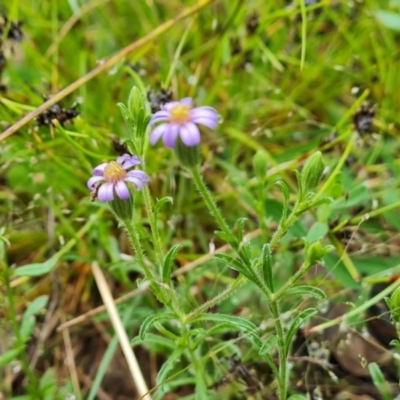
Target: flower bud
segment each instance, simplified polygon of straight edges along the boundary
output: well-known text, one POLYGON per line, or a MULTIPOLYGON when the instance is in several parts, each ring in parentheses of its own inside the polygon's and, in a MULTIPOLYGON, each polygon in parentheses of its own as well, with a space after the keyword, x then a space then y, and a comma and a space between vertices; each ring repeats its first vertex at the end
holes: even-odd
POLYGON ((134 208, 134 204, 133 193, 131 192, 129 198, 125 199, 121 199, 117 196, 115 196, 114 200, 108 202, 112 210, 119 219, 123 221, 131 221, 133 217, 134 208))
POLYGON ((179 138, 176 143, 175 152, 179 160, 182 165, 190 168, 194 167, 200 164, 201 161, 200 146, 198 145, 187 147, 179 138))
POLYGON ((267 161, 264 152, 260 151, 258 151, 253 158, 253 168, 256 176, 259 181, 263 181, 265 179, 267 170, 267 161))
POLYGON ((310 191, 314 189, 318 185, 323 173, 324 169, 324 165, 321 152, 318 151, 308 158, 302 170, 301 175, 301 181, 303 189, 304 194, 306 194, 310 191))
POLYGON ((310 244, 306 242, 306 262, 305 264, 308 268, 316 264, 321 262, 324 256, 328 253, 333 250, 334 247, 330 245, 326 246, 323 246, 321 240, 316 241, 311 244, 310 244))

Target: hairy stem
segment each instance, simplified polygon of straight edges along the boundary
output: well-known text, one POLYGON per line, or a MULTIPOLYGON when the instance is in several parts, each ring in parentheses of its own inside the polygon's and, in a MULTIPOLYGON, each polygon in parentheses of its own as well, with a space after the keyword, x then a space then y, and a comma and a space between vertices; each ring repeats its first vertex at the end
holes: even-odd
POLYGON ((191 169, 192 175, 196 185, 206 204, 211 214, 215 219, 221 230, 229 237, 234 241, 236 240, 230 229, 228 225, 222 216, 210 192, 206 186, 203 179, 198 166, 191 169))
POLYGON ((150 225, 151 230, 153 238, 153 242, 155 251, 156 261, 159 267, 159 274, 162 275, 162 271, 164 255, 164 251, 162 247, 161 238, 158 230, 157 223, 153 210, 153 206, 151 197, 147 185, 143 189, 143 194, 147 215, 149 219, 150 225))
POLYGON ((162 303, 171 309, 177 316, 179 320, 182 320, 183 316, 179 303, 177 299, 176 294, 173 288, 165 285, 164 289, 157 281, 154 275, 146 263, 143 250, 141 244, 140 239, 135 226, 131 220, 126 220, 122 221, 128 233, 129 238, 135 250, 137 260, 139 264, 142 268, 146 277, 150 283, 150 288, 152 291, 162 303))
POLYGON ((279 308, 278 301, 270 301, 270 307, 274 320, 275 327, 278 339, 279 359, 279 375, 277 376, 278 384, 279 400, 286 400, 287 396, 288 371, 287 366, 287 353, 285 343, 285 336, 283 327, 280 318, 280 313, 279 308))

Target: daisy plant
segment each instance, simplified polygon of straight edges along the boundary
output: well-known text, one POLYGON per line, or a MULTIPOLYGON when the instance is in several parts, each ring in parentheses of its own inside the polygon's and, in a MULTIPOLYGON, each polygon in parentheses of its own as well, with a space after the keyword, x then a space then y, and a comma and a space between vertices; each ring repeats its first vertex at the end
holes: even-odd
MULTIPOLYGON (((322 262, 323 257, 332 249, 318 241, 312 243, 304 242, 305 255, 303 265, 282 287, 275 287, 274 276, 274 250, 300 215, 330 201, 326 198, 320 199, 314 192, 322 177, 324 166, 321 153, 317 152, 308 158, 301 172, 297 172, 298 192, 295 203, 291 205, 289 189, 283 181, 276 182, 283 194, 283 207, 282 216, 276 231, 271 234, 264 232, 265 243, 261 249, 243 236, 245 219, 240 219, 232 226, 228 225, 202 175, 200 152, 202 129, 216 130, 219 118, 217 111, 209 106, 194 107, 192 98, 185 98, 162 105, 160 110, 151 115, 144 95, 136 86, 131 92, 127 106, 120 104, 123 116, 131 131, 125 143, 139 156, 124 155, 116 160, 101 164, 94 169, 88 185, 98 200, 109 202, 116 215, 127 230, 139 264, 155 295, 166 306, 163 313, 150 316, 143 323, 139 336, 132 342, 136 344, 145 341, 150 329, 155 328, 164 336, 163 343, 174 350, 159 372, 157 383, 160 390, 168 388, 168 375, 178 360, 187 359, 193 370, 192 378, 196 388, 196 399, 208 399, 210 383, 207 379, 201 344, 212 331, 216 332, 228 326, 243 333, 269 365, 276 378, 278 399, 286 400, 288 396, 289 369, 288 360, 291 345, 297 331, 308 318, 316 313, 315 309, 309 308, 299 313, 289 327, 284 325, 280 311, 280 304, 283 297, 310 295, 322 300, 325 296, 319 288, 298 285, 299 280, 314 265, 322 262), (191 174, 193 181, 216 224, 216 235, 231 246, 230 254, 215 253, 213 257, 239 273, 235 281, 217 296, 209 299, 196 308, 188 309, 182 306, 184 302, 171 279, 173 261, 181 247, 177 245, 166 251, 159 236, 156 212, 169 198, 153 201, 147 185, 149 179, 144 171, 147 152, 156 152, 156 149, 148 149, 147 142, 155 146, 160 140, 166 147, 174 150, 183 167, 191 174), (256 286, 269 306, 275 333, 267 335, 250 320, 241 317, 211 312, 210 310, 234 294, 237 289, 250 281, 256 286), (141 230, 135 226, 133 208, 133 190, 142 190, 147 214, 150 224, 154 253, 147 259, 142 249, 141 230), (211 330, 202 329, 204 320, 211 322, 211 330), (166 327, 172 320, 174 327, 173 331, 166 327), (278 364, 273 358, 276 351, 279 359, 278 364), (125 208, 120 204, 125 202, 129 205, 125 208)), ((259 183, 260 195, 267 195, 265 184, 267 164, 262 154, 256 153, 254 160, 255 176, 259 183)))

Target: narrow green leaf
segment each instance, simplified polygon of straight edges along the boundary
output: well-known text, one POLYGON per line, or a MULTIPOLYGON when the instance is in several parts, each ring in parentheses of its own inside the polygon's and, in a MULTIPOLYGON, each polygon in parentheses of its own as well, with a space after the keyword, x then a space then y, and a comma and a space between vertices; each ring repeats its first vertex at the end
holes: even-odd
POLYGON ((303 199, 304 193, 304 189, 302 184, 301 173, 300 175, 299 171, 295 170, 294 172, 297 180, 298 186, 299 191, 297 195, 301 202, 303 199))
POLYGON ((216 253, 218 254, 214 254, 214 257, 220 260, 225 262, 227 266, 236 271, 241 273, 252 282, 257 283, 258 281, 257 276, 256 278, 252 271, 247 270, 241 263, 230 256, 222 253, 216 253))
POLYGON ((235 237, 234 241, 233 238, 229 235, 222 231, 214 231, 215 235, 229 244, 233 247, 237 247, 238 245, 238 243, 235 237))
POLYGON ((287 399, 290 400, 307 400, 307 398, 305 396, 297 394, 293 395, 292 395, 287 399))
POLYGON ((287 216, 288 208, 289 207, 290 195, 289 190, 285 182, 281 180, 278 180, 278 181, 274 183, 279 186, 281 190, 284 197, 283 210, 282 216, 282 220, 286 220, 287 216))
POLYGON ((368 368, 371 375, 373 382, 375 386, 378 390, 382 396, 384 400, 391 400, 392 398, 391 394, 390 385, 386 380, 378 364, 374 362, 373 362, 368 365, 368 368))
POLYGON ((48 299, 48 295, 43 295, 38 297, 31 303, 29 305, 25 311, 22 320, 20 328, 20 333, 22 341, 27 341, 30 337, 36 323, 34 316, 40 312, 47 305, 48 299))
POLYGON ((14 275, 17 276, 30 276, 32 277, 39 276, 50 273, 55 267, 57 263, 57 259, 55 258, 50 258, 50 259, 43 263, 35 263, 20 267, 14 270, 14 275))
POLYGON ((119 107, 124 120, 127 124, 130 124, 132 121, 129 116, 129 113, 127 107, 122 103, 117 103, 118 108, 119 107))
POLYGON ((244 255, 246 260, 247 259, 250 262, 252 258, 252 245, 250 239, 246 238, 243 240, 242 247, 242 255, 244 255))
POLYGON ((262 344, 258 334, 258 329, 256 325, 244 318, 230 315, 222 314, 203 313, 196 317, 195 321, 210 321, 231 326, 236 329, 248 335, 253 344, 255 344, 257 348, 261 348, 262 344))
POLYGON ((239 244, 243 239, 243 234, 245 222, 247 221, 247 218, 239 218, 236 222, 234 226, 234 230, 236 234, 236 237, 239 244))
POLYGON ((259 351, 259 353, 260 355, 269 354, 272 349, 276 346, 278 340, 276 336, 270 335, 262 345, 259 351))
POLYGON ((264 353, 263 355, 263 359, 267 362, 270 367, 272 371, 275 376, 279 376, 279 371, 277 366, 272 358, 269 353, 264 353))
POLYGON ((309 318, 314 315, 318 312, 316 309, 312 308, 308 308, 300 313, 295 319, 287 333, 285 344, 285 350, 287 355, 289 352, 293 338, 303 323, 309 318))
POLYGON ((296 286, 289 289, 284 293, 285 297, 287 295, 301 295, 301 296, 305 295, 309 295, 321 300, 326 298, 326 296, 324 292, 320 289, 316 287, 305 285, 301 285, 303 286, 296 286))
POLYGON ((14 349, 10 349, 2 353, 0 357, 0 367, 8 365, 9 363, 15 359, 16 359, 23 349, 23 348, 17 349, 19 348, 12 348, 14 349))
POLYGON ((164 320, 168 320, 175 319, 175 318, 174 314, 170 313, 166 313, 164 314, 160 314, 152 315, 146 318, 144 322, 142 324, 139 333, 139 337, 143 340, 149 328, 156 322, 164 320))
POLYGON ((163 276, 163 282, 168 284, 169 282, 170 284, 170 279, 172 266, 176 255, 181 248, 182 246, 178 244, 176 245, 175 245, 170 249, 165 257, 163 267, 163 272, 162 270, 163 276))
POLYGON ((271 292, 274 292, 273 278, 272 271, 272 256, 270 246, 269 244, 265 244, 262 249, 261 258, 262 256, 262 264, 263 278, 271 292))
POLYGON ((162 366, 157 376, 156 381, 157 385, 161 385, 165 380, 168 374, 173 368, 176 362, 178 361, 185 349, 185 348, 179 346, 179 347, 176 348, 172 354, 168 356, 167 360, 162 366))
POLYGON ((173 203, 173 198, 169 196, 167 196, 160 199, 157 199, 154 210, 154 218, 156 219, 158 214, 163 206, 168 203, 174 204, 173 203))

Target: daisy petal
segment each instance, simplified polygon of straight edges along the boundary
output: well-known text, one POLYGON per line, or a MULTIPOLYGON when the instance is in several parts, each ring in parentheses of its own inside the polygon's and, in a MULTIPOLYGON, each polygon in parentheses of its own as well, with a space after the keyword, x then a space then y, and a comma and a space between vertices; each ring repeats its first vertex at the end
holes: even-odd
POLYGON ((171 102, 167 103, 161 106, 161 110, 164 111, 168 111, 168 112, 173 108, 180 104, 179 102, 171 102))
POLYGON ((133 177, 139 179, 144 183, 147 183, 148 181, 148 177, 146 173, 140 170, 132 170, 134 171, 130 171, 127 173, 127 177, 133 177))
POLYGON ((137 188, 139 190, 143 187, 144 183, 141 179, 134 177, 130 176, 126 176, 128 177, 125 177, 125 181, 128 182, 133 183, 137 188))
POLYGON ((104 180, 104 177, 102 176, 94 176, 90 178, 87 183, 88 188, 91 190, 94 188, 94 184, 103 180, 104 180))
POLYGON ((116 193, 121 200, 125 200, 129 198, 130 197, 130 193, 128 188, 126 184, 122 181, 119 181, 114 185, 116 193))
POLYGON ((169 112, 164 110, 161 110, 152 115, 150 122, 150 126, 152 126, 156 123, 161 121, 168 120, 169 118, 169 112))
POLYGON ((176 140, 178 136, 179 129, 180 129, 179 125, 175 124, 169 124, 169 128, 167 132, 167 129, 163 137, 163 142, 165 146, 170 148, 174 148, 176 144, 176 140))
POLYGON ((188 98, 184 98, 180 100, 180 103, 184 105, 191 106, 192 102, 192 98, 190 97, 186 97, 188 98))
POLYGON ((135 156, 131 156, 123 162, 122 166, 125 170, 134 166, 140 165, 141 163, 141 161, 139 157, 135 156))
POLYGON ((108 164, 109 163, 104 163, 102 164, 101 164, 93 169, 93 175, 97 176, 102 175, 104 171, 108 164))
POLYGON ((213 108, 209 107, 198 107, 191 110, 190 113, 191 118, 201 117, 212 118, 216 120, 218 120, 218 114, 213 108))
POLYGON ((180 137, 182 141, 186 146, 191 147, 199 144, 200 142, 200 132, 197 126, 192 122, 187 122, 185 125, 181 126, 180 131, 180 137))
POLYGON ((153 146, 156 143, 165 132, 169 124, 162 124, 158 126, 151 132, 150 137, 150 142, 153 146))
POLYGON ((114 199, 114 194, 113 192, 114 184, 110 183, 105 183, 99 188, 98 195, 98 200, 102 202, 111 201, 114 199))
POLYGON ((217 120, 213 118, 201 117, 194 117, 196 118, 191 118, 192 122, 196 123, 197 124, 203 125, 213 130, 216 128, 218 122, 217 120))
POLYGON ((168 121, 169 119, 169 115, 166 117, 155 117, 153 116, 150 121, 150 123, 149 123, 151 127, 155 125, 155 124, 159 122, 168 121))
POLYGON ((130 157, 132 157, 128 154, 124 154, 120 156, 119 156, 116 161, 118 162, 116 163, 123 164, 124 161, 130 157))

